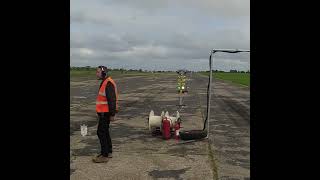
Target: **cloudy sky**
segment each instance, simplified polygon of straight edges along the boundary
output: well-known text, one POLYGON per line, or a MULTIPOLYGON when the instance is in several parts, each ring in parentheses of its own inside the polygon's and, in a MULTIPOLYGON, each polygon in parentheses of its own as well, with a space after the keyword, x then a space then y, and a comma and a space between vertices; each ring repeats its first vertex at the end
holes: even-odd
MULTIPOLYGON (((70 0, 70 32, 70 62, 71 66, 94 66, 103 65, 114 68, 158 70, 174 70, 182 68, 192 70, 208 70, 208 63, 209 53, 212 48, 245 49, 250 49, 250 0, 70 0)), ((242 70, 246 70, 250 69, 250 53, 244 53, 242 54, 215 54, 214 63, 214 69, 225 70, 235 69, 242 70)))

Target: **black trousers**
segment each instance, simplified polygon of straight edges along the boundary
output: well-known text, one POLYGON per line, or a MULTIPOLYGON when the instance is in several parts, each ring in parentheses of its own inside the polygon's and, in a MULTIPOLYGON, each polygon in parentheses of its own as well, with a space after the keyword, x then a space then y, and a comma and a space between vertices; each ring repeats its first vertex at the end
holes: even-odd
POLYGON ((100 142, 101 148, 101 154, 104 156, 108 156, 108 153, 112 153, 112 144, 109 130, 110 120, 110 114, 108 113, 98 113, 99 120, 97 132, 98 137, 100 142))

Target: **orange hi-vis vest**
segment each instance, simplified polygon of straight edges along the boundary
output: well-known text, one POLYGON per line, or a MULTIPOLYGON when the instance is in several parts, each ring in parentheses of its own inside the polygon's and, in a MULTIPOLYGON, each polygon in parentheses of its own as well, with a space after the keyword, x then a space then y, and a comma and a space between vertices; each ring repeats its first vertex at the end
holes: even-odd
POLYGON ((108 100, 105 93, 105 90, 108 82, 113 83, 111 84, 115 87, 114 88, 116 96, 116 111, 118 111, 118 93, 117 88, 115 82, 110 78, 112 77, 107 77, 109 78, 105 79, 99 90, 99 92, 96 101, 96 111, 99 112, 109 112, 108 100))

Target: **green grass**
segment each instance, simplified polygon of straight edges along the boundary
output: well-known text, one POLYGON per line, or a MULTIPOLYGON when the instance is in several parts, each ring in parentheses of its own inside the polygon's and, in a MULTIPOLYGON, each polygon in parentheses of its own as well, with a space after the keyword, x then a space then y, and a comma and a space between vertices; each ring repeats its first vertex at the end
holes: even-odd
POLYGON ((91 76, 95 77, 96 73, 96 71, 94 70, 70 70, 70 77, 82 77, 91 76))
MULTIPOLYGON (((159 72, 154 73, 148 72, 130 71, 124 71, 122 74, 121 71, 109 71, 109 73, 108 74, 114 78, 121 77, 138 76, 151 76, 149 77, 156 76, 162 74, 176 74, 174 73, 157 73, 159 72)), ((70 77, 73 78, 81 77, 84 78, 88 78, 90 77, 95 78, 96 76, 96 71, 95 69, 93 70, 70 70, 70 77)))
MULTIPOLYGON (((88 77, 92 76, 95 77, 96 75, 96 70, 70 70, 70 76, 73 77, 88 77)), ((124 72, 122 75, 120 71, 110 71, 107 73, 111 76, 128 75, 144 75, 148 73, 142 72, 138 72, 134 71, 130 72, 124 72)))
MULTIPOLYGON (((250 73, 231 73, 223 72, 219 72, 217 73, 213 73, 213 77, 219 79, 223 80, 237 84, 238 84, 246 86, 250 86, 250 73)), ((203 72, 199 74, 208 75, 209 75, 209 72, 203 72)))
MULTIPOLYGON (((223 80, 237 84, 240 84, 246 86, 250 86, 250 73, 233 73, 219 72, 217 73, 213 73, 214 78, 222 79, 223 80)), ((157 73, 159 72, 154 73, 148 72, 130 71, 126 71, 122 73, 120 72, 122 71, 110 71, 108 74, 114 78, 120 77, 139 76, 151 76, 149 77, 161 75, 167 74, 174 75, 176 74, 174 72, 166 73, 157 73)), ((96 78, 96 70, 94 69, 92 70, 70 70, 70 77, 73 78, 81 77, 84 78, 96 78)), ((208 76, 210 72, 203 72, 199 73, 208 76)))

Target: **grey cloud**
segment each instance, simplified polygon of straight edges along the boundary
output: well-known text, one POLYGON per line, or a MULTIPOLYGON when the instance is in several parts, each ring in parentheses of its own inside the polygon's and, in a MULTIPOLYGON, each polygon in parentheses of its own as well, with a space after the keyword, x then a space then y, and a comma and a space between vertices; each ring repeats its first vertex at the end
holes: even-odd
MULTIPOLYGON (((76 41, 77 38, 72 38, 71 43, 71 48, 83 48, 94 49, 96 54, 95 55, 87 56, 87 58, 95 59, 99 58, 107 60, 122 60, 124 63, 128 61, 128 63, 133 62, 139 60, 144 60, 149 61, 152 59, 176 59, 182 61, 193 61, 193 59, 207 59, 209 52, 211 48, 209 43, 205 40, 203 41, 195 40, 191 37, 181 36, 173 36, 172 38, 168 39, 150 42, 133 36, 128 34, 122 36, 110 36, 106 35, 102 36, 85 36, 88 38, 76 41)), ((216 53, 216 58, 240 59, 247 62, 249 62, 248 55, 232 54, 220 54, 216 53)))
POLYGON ((223 16, 227 17, 242 16, 249 16, 250 14, 249 7, 250 9, 250 0, 196 0, 198 1, 192 0, 135 0, 120 0, 122 1, 114 0, 101 0, 100 2, 106 5, 125 6, 129 6, 132 8, 138 9, 148 13, 153 14, 159 11, 173 7, 180 8, 185 8, 193 12, 197 11, 208 15, 223 16))
MULTIPOLYGON (((103 63, 108 63, 115 66, 141 64, 141 67, 146 67, 150 68, 158 63, 159 67, 176 68, 184 65, 206 69, 210 48, 229 48, 250 49, 250 34, 249 7, 248 0, 242 1, 224 1, 208 0, 196 1, 182 0, 172 1, 127 0, 121 1, 79 0, 77 1, 71 1, 71 12, 70 17, 71 21, 70 58, 71 64, 82 64, 87 65, 103 63), (171 14, 167 13, 171 10, 171 14), (193 13, 189 15, 188 12, 193 13)), ((250 55, 234 54, 216 54, 215 57, 219 66, 224 63, 235 64, 241 68, 245 66, 250 67, 250 55)))

